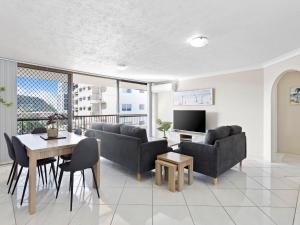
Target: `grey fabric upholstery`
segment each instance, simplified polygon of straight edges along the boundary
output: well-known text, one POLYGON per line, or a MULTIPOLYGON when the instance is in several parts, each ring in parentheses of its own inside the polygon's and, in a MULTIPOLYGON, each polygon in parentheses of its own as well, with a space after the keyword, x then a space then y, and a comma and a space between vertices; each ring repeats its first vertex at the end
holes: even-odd
POLYGON ((139 127, 126 125, 122 125, 120 128, 120 134, 121 134, 129 136, 136 137, 141 139, 142 143, 148 142, 147 134, 145 129, 139 127))
POLYGON ((86 137, 95 137, 95 131, 91 129, 87 130, 86 131, 84 134, 86 137))
POLYGON ((78 135, 82 135, 82 131, 81 128, 76 128, 74 132, 74 133, 78 135))
POLYGON ((231 128, 228 126, 222 126, 212 130, 208 130, 207 135, 206 135, 204 143, 207 144, 214 145, 214 144, 216 140, 224 138, 229 136, 230 134, 231 128))
POLYGON ((237 125, 234 125, 230 126, 230 135, 240 134, 242 131, 242 127, 241 127, 237 125))
MULTIPOLYGON (((224 130, 222 127, 223 131, 218 134, 220 138, 215 139, 214 144, 187 142, 181 142, 179 152, 183 154, 193 156, 194 160, 194 171, 216 178, 217 177, 241 161, 246 158, 246 136, 244 132, 239 133, 231 135, 224 135, 229 132, 224 130)), ((218 127, 216 130, 220 130, 218 127)))
POLYGON ((35 128, 31 133, 33 134, 46 133, 47 133, 47 129, 44 127, 39 127, 35 128))
POLYGON ((103 130, 103 124, 105 123, 94 123, 91 125, 91 129, 98 130, 103 130))
POLYGON ((120 134, 120 130, 121 124, 103 124, 102 126, 102 130, 108 132, 113 133, 120 134))
POLYGON ((151 170, 155 168, 155 160, 158 154, 162 154, 170 151, 167 144, 167 140, 162 140, 150 142, 143 140, 144 136, 143 135, 146 131, 142 129, 143 131, 138 130, 137 133, 134 133, 135 129, 131 130, 131 126, 124 125, 120 125, 120 132, 126 133, 127 135, 115 133, 104 131, 105 126, 107 131, 109 126, 116 126, 114 125, 107 124, 103 127, 103 131, 99 130, 91 129, 86 131, 85 135, 93 136, 101 140, 101 156, 125 167, 134 172, 141 173, 151 170))

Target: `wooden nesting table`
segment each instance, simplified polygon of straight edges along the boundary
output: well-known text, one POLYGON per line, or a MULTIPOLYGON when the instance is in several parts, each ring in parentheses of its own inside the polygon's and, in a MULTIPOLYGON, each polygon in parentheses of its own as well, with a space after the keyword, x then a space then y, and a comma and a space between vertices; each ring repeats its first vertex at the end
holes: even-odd
POLYGON ((173 152, 167 152, 169 153, 162 154, 157 156, 157 160, 155 162, 155 170, 156 168, 155 177, 156 183, 157 185, 161 185, 162 181, 162 167, 166 168, 165 169, 165 175, 167 176, 168 180, 168 187, 170 191, 174 192, 175 190, 176 178, 175 173, 176 175, 176 171, 178 171, 178 186, 177 190, 182 192, 184 181, 184 168, 188 166, 188 181, 189 185, 191 185, 193 181, 193 157, 173 152), (166 173, 167 170, 167 175, 166 173))

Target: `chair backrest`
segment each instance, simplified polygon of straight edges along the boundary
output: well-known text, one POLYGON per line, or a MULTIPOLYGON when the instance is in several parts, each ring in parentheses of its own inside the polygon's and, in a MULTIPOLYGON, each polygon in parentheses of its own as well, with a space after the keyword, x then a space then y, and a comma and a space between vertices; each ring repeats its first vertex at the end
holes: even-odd
POLYGON ((16 160, 15 153, 12 142, 10 138, 7 134, 8 133, 4 133, 4 136, 6 141, 8 152, 10 158, 14 161, 16 160))
POLYGON ((80 128, 76 128, 78 129, 75 129, 74 133, 78 135, 82 135, 82 130, 80 128))
POLYGON ((44 127, 38 127, 34 129, 31 133, 32 134, 47 133, 47 129, 44 127))
POLYGON ((17 137, 13 136, 12 139, 12 143, 15 151, 16 161, 18 164, 24 167, 28 167, 29 165, 29 159, 27 155, 26 149, 25 147, 17 137))
POLYGON ((81 170, 93 167, 98 161, 99 159, 98 144, 96 139, 94 138, 87 138, 82 140, 75 146, 75 147, 73 151, 71 160, 70 165, 71 169, 75 171, 81 170))

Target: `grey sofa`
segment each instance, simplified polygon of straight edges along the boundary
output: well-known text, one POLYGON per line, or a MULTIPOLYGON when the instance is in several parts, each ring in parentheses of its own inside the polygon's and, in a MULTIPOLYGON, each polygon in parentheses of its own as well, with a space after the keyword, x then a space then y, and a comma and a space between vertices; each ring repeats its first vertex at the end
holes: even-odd
POLYGON ((168 145, 166 140, 148 141, 146 130, 138 127, 121 124, 113 124, 95 123, 91 125, 91 129, 87 130, 85 135, 91 137, 95 137, 101 139, 101 156, 123 166, 136 173, 137 173, 137 179, 140 180, 142 173, 149 171, 155 168, 155 162, 157 155, 165 153, 169 151, 168 145))
POLYGON ((180 143, 179 152, 186 155, 193 156, 194 158, 194 163, 193 167, 194 171, 204 174, 211 177, 215 178, 214 182, 217 182, 217 177, 240 162, 245 159, 247 154, 246 147, 246 136, 245 134, 240 126, 223 126, 217 128, 213 130, 208 130, 205 139, 203 143, 188 142, 184 142, 180 143))

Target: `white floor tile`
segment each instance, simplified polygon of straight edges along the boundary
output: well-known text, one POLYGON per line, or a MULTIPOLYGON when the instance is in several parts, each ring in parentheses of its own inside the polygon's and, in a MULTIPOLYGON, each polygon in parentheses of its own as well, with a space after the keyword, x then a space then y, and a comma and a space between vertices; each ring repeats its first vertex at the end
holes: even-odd
POLYGON ((153 225, 193 225, 193 223, 187 207, 188 206, 154 206, 153 209, 153 225))
POLYGON ((279 195, 269 190, 253 190, 247 189, 249 190, 242 190, 245 195, 256 205, 259 206, 280 207, 295 207, 296 205, 297 193, 292 190, 283 190, 283 192, 279 195), (286 198, 285 199, 284 194, 286 194, 286 198), (292 197, 290 196, 294 196, 294 200, 292 197))
POLYGON ((184 197, 188 205, 200 205, 213 206, 217 206, 221 205, 219 203, 213 194, 210 190, 202 189, 204 190, 190 189, 184 189, 183 192, 184 197))
POLYGON ((223 206, 253 206, 253 203, 249 201, 249 199, 240 191, 238 190, 220 189, 218 190, 213 190, 213 191, 217 198, 223 206))
POLYGON ((291 180, 284 177, 253 177, 253 179, 268 189, 293 189, 297 190, 299 187, 299 185, 291 180))
POLYGON ((11 202, 7 203, 4 203, 0 204, 0 224, 7 225, 15 225, 16 223, 14 215, 13 206, 12 207, 11 202))
POLYGON ((153 204, 156 205, 186 205, 185 199, 184 198, 182 192, 171 192, 167 189, 162 189, 154 188, 153 191, 153 204))
POLYGON ((110 225, 112 220, 115 209, 116 206, 106 205, 102 205, 88 204, 81 207, 76 214, 72 219, 70 225, 81 225, 85 224, 102 225, 110 225))
POLYGON ((273 221, 278 225, 292 225, 293 223, 295 208, 277 208, 265 207, 261 207, 265 214, 272 218, 273 221))
POLYGON ((112 225, 152 225, 152 206, 138 205, 119 205, 113 218, 112 225))
POLYGON ((189 209, 193 219, 195 225, 232 225, 234 224, 231 219, 223 208, 223 207, 203 206, 189 206, 189 209))
POLYGON ((255 225, 253 224, 262 225, 275 225, 275 223, 258 208, 256 207, 225 207, 226 210, 229 214, 236 224, 241 225, 255 225))
POLYGON ((151 205, 152 203, 152 188, 125 188, 121 196, 119 204, 136 204, 151 205))

